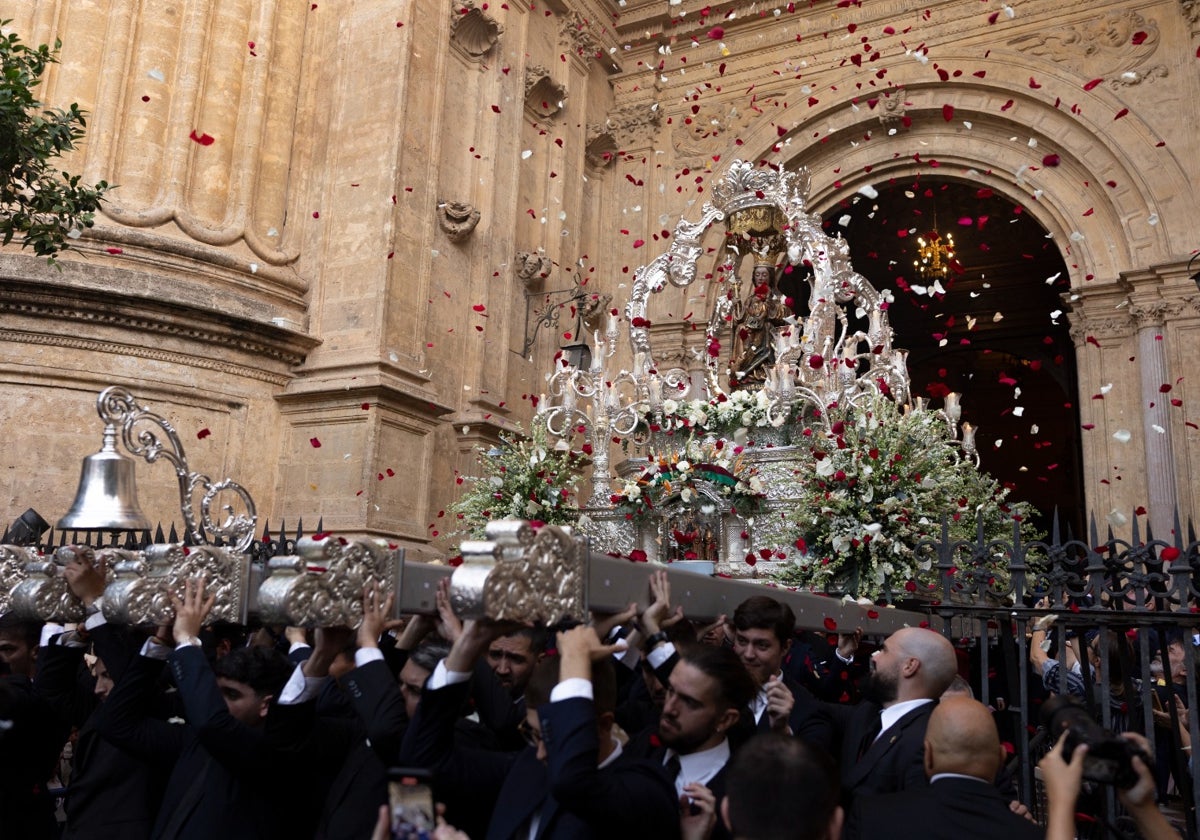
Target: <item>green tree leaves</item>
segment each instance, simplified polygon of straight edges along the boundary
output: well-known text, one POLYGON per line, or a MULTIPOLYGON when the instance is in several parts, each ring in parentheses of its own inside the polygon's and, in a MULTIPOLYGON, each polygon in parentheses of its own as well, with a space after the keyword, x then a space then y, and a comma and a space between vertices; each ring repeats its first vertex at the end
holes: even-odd
MULTIPOLYGON (((84 228, 93 227, 95 214, 109 185, 103 180, 93 186, 81 185, 81 177, 57 168, 55 159, 71 150, 84 135, 85 115, 74 102, 67 109, 47 108, 33 94, 47 66, 56 61, 60 43, 33 48, 23 44, 15 33, 0 36, 0 243, 6 245, 15 240, 53 262, 56 254, 70 247, 69 239, 77 238, 84 228)), ((1 27, 10 21, 0 21, 1 27)))

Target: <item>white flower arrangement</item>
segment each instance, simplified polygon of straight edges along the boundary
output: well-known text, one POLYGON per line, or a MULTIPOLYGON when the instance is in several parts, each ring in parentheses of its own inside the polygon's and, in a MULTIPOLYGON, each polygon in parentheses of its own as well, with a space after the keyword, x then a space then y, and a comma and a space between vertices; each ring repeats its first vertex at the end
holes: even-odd
MULTIPOLYGON (((829 431, 805 428, 798 438, 811 443, 800 448, 811 465, 812 480, 799 484, 799 496, 786 513, 790 525, 785 534, 792 561, 777 577, 785 584, 878 599, 909 595, 937 595, 943 591, 933 555, 915 550, 923 539, 941 539, 943 520, 948 524, 950 540, 975 544, 981 522, 985 541, 1011 538, 1014 521, 1019 522, 1024 539, 1036 539, 1027 503, 1006 503, 1007 491, 962 455, 945 422, 930 411, 914 411, 905 415, 891 399, 882 398, 854 410, 831 408, 829 431)), ((985 561, 985 567, 1000 581, 1006 577, 1006 557, 999 553, 985 561)))

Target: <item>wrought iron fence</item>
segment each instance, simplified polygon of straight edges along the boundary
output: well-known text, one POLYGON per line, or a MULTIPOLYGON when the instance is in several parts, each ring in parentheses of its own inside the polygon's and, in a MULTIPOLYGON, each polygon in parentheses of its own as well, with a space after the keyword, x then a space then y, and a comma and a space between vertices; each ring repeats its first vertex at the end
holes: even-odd
MULTIPOLYGON (((1039 728, 1038 705, 1047 694, 1074 694, 1106 730, 1141 732, 1155 748, 1155 770, 1163 794, 1169 777, 1178 796, 1175 817, 1190 838, 1198 837, 1196 815, 1200 800, 1190 763, 1190 744, 1199 734, 1196 673, 1200 668, 1200 602, 1197 584, 1200 573, 1200 544, 1190 521, 1185 532, 1177 514, 1171 539, 1156 539, 1147 531, 1144 538, 1134 517, 1129 539, 1118 539, 1109 528, 1102 539, 1093 516, 1087 539, 1063 538, 1055 520, 1049 540, 1024 543, 1017 528, 1009 541, 951 541, 944 524, 941 539, 924 540, 914 550, 939 568, 940 598, 923 604, 930 617, 942 618, 944 631, 970 655, 980 701, 998 708, 997 718, 1014 743, 1014 768, 1022 800, 1036 809, 1042 801, 1035 771, 1036 761, 1052 746, 1039 728), (1041 641, 1035 627, 1050 614, 1056 615, 1044 655, 1034 659, 1063 663, 1048 669, 1047 685, 1031 665, 1031 640, 1041 641), (1007 579, 985 570, 997 553, 1007 558, 1007 579), (1169 719, 1173 708, 1186 718, 1187 739, 1169 719), (1172 674, 1172 645, 1183 669, 1172 674), (1079 664, 1075 675, 1065 662, 1071 657, 1079 664)), ((1088 802, 1097 810, 1095 823, 1080 823, 1080 836, 1121 836, 1122 813, 1112 787, 1099 788, 1088 802)))

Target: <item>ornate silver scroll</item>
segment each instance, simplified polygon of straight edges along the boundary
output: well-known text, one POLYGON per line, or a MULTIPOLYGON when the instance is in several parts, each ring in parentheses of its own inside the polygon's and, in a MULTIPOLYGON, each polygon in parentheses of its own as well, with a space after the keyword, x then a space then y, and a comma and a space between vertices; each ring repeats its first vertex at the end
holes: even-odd
POLYGON ((586 620, 587 546, 567 528, 547 525, 536 531, 525 521, 504 520, 488 523, 487 540, 462 542, 463 563, 451 575, 451 606, 460 617, 552 625, 567 619, 586 620))
POLYGON ((257 614, 264 623, 307 627, 356 626, 361 622, 363 590, 369 585, 377 586, 382 598, 399 591, 403 566, 404 550, 378 538, 322 535, 297 541, 297 555, 276 557, 269 561, 266 578, 257 590, 257 614))

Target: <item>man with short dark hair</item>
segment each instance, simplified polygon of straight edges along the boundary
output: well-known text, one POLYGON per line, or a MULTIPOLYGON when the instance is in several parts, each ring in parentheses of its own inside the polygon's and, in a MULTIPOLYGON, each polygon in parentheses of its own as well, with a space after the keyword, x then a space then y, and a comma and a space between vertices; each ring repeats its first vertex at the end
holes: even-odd
POLYGON ((830 750, 833 738, 832 726, 827 712, 808 690, 783 674, 782 664, 791 647, 795 628, 795 615, 788 605, 767 596, 752 596, 738 605, 732 618, 734 649, 760 689, 751 704, 755 732, 771 730, 792 734, 821 749, 830 750))
POLYGON ((0 615, 0 672, 6 672, 32 679, 36 671, 36 660, 42 626, 42 622, 23 619, 11 612, 0 615))
MULTIPOLYGON (((773 730, 795 735, 827 751, 832 743, 832 725, 825 708, 804 687, 784 677, 780 666, 790 646, 796 620, 789 606, 765 596, 754 596, 741 603, 734 614, 734 650, 759 689, 748 706, 749 714, 744 715, 730 735, 735 749, 756 731, 773 730)), ((673 664, 675 648, 661 628, 661 623, 671 612, 669 579, 664 571, 651 574, 650 584, 652 600, 642 615, 642 630, 646 633, 645 648, 647 658, 665 684, 673 664)))
POLYGON ((292 666, 279 651, 258 647, 235 649, 210 669, 198 635, 215 599, 205 595, 203 578, 187 580, 183 600, 173 599, 176 613, 172 632, 175 648, 151 639, 135 657, 105 703, 95 723, 97 731, 117 745, 169 775, 163 802, 152 836, 158 840, 262 840, 266 838, 292 838, 311 833, 311 822, 320 803, 290 802, 290 776, 278 773, 283 761, 264 741, 264 725, 273 701, 288 680, 292 666), (150 716, 164 659, 168 661, 188 723, 182 727, 150 716))
POLYGON ((535 668, 526 687, 527 714, 520 728, 529 746, 518 754, 464 749, 453 744, 453 726, 476 664, 496 636, 498 630, 468 621, 445 661, 439 663, 426 686, 413 721, 405 735, 400 761, 405 765, 434 767, 436 785, 443 790, 469 792, 478 810, 491 812, 487 840, 581 840, 619 836, 675 838, 679 830, 674 792, 654 764, 626 755, 611 732, 617 689, 609 658, 615 647, 602 645, 591 627, 578 627, 557 637, 561 658, 547 658, 535 668))
POLYGON ((1006 758, 991 712, 979 702, 962 695, 943 696, 930 715, 924 741, 923 767, 930 786, 856 799, 848 827, 848 838, 887 837, 893 840, 957 840, 965 836, 987 840, 1039 840, 1043 833, 1037 824, 1015 814, 993 783, 1006 758))
POLYGON ((826 753, 799 740, 777 733, 758 733, 738 752, 730 766, 724 799, 721 804, 722 818, 736 840, 837 840, 841 834, 843 811, 840 805, 836 767, 826 753))
POLYGON ((713 824, 712 838, 729 838, 722 824, 716 820, 716 809, 725 791, 726 770, 732 753, 728 735, 738 724, 759 689, 737 655, 726 648, 695 643, 682 645, 668 677, 663 707, 657 726, 631 740, 628 751, 644 753, 663 768, 672 782, 680 802, 680 820, 686 836, 689 825, 704 821, 704 813, 713 824))

